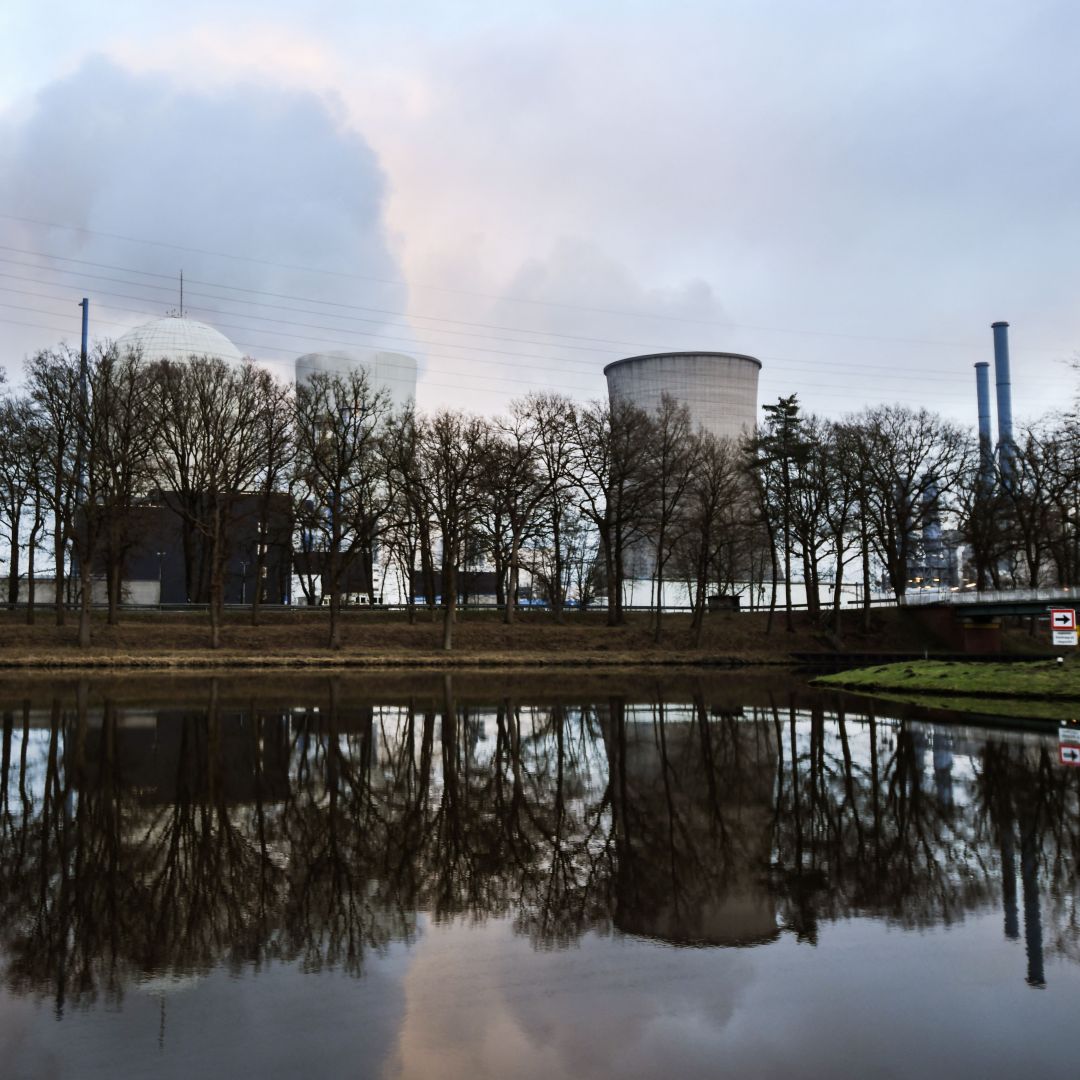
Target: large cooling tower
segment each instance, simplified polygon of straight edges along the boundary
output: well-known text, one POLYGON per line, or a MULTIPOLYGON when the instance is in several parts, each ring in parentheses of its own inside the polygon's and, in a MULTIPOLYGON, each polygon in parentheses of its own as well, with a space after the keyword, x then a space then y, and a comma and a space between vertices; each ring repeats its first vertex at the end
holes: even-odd
POLYGON ((305 354, 296 360, 296 378, 298 382, 311 377, 316 372, 345 375, 355 369, 363 369, 368 372, 375 387, 388 391, 393 405, 399 409, 415 401, 417 381, 417 361, 412 357, 401 354, 371 350, 338 351, 305 354))
POLYGON ((719 437, 736 438, 756 427, 758 380, 761 364, 756 358, 739 354, 710 352, 672 352, 631 357, 608 364, 604 370, 608 384, 609 399, 613 402, 629 402, 648 412, 654 412, 665 393, 688 408, 692 422, 719 437))

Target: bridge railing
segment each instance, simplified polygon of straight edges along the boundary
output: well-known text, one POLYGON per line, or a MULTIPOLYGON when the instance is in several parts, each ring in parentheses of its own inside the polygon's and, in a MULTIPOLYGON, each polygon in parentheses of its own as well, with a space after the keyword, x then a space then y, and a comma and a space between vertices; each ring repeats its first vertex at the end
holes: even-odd
POLYGON ((1048 587, 986 590, 965 588, 953 589, 931 589, 906 592, 902 601, 905 606, 915 606, 931 604, 986 604, 1018 602, 1046 601, 1048 607, 1057 604, 1070 604, 1080 602, 1080 587, 1048 587))

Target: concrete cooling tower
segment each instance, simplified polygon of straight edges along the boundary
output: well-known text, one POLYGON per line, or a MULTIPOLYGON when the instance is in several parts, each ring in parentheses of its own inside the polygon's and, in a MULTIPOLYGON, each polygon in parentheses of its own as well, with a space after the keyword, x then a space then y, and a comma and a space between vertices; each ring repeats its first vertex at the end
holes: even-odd
POLYGON ((394 409, 399 409, 415 401, 417 380, 417 361, 412 357, 402 354, 369 350, 346 351, 342 350, 305 354, 296 360, 296 379, 298 383, 310 377, 317 372, 345 375, 356 369, 363 369, 367 371, 375 387, 385 389, 389 392, 394 409))
POLYGON ((738 438, 756 427, 758 380, 761 364, 756 358, 740 354, 712 352, 673 352, 636 356, 613 362, 604 368, 611 403, 628 402, 648 412, 655 412, 665 392, 676 401, 688 408, 692 423, 719 437, 738 438))

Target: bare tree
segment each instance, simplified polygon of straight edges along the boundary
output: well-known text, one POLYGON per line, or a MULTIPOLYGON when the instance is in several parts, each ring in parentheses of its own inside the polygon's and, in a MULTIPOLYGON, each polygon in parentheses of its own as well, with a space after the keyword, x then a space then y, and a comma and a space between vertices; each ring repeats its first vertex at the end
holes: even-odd
POLYGON ((9 550, 8 579, 8 607, 13 610, 18 600, 23 522, 34 494, 40 486, 43 439, 32 404, 24 397, 9 397, 0 402, 0 519, 6 531, 9 550))
POLYGON ((698 467, 699 442, 694 438, 688 408, 664 392, 649 431, 648 457, 644 467, 651 476, 654 494, 650 510, 650 529, 654 543, 655 617, 654 642, 659 643, 661 638, 664 574, 675 549, 689 526, 683 505, 687 490, 698 467))
POLYGON ((257 627, 267 574, 269 553, 272 546, 280 547, 291 543, 291 508, 285 523, 280 520, 282 515, 275 506, 275 497, 279 504, 291 498, 286 489, 294 450, 293 429, 293 401, 290 387, 276 383, 268 387, 260 402, 260 409, 256 421, 261 430, 262 460, 258 464, 256 543, 251 608, 251 625, 257 627))
POLYGON ((490 441, 489 459, 491 463, 492 497, 497 513, 505 518, 508 543, 507 591, 504 620, 508 624, 513 623, 518 602, 520 569, 523 545, 534 533, 540 508, 549 496, 553 482, 541 460, 541 430, 535 422, 535 415, 527 402, 513 402, 508 420, 497 423, 495 437, 490 441))
POLYGON ((320 371, 298 385, 295 400, 295 434, 294 499, 300 524, 319 539, 314 548, 320 557, 325 590, 329 593, 330 625, 329 646, 334 650, 341 648, 340 609, 344 582, 359 559, 366 567, 369 596, 371 592, 373 549, 393 499, 384 462, 385 428, 390 409, 388 392, 374 389, 368 371, 356 368, 345 375, 320 371))
POLYGON ((480 511, 482 464, 488 451, 490 435, 484 420, 449 411, 441 411, 421 425, 418 452, 422 482, 432 514, 438 527, 442 546, 442 564, 443 650, 451 650, 459 587, 459 573, 463 560, 466 540, 480 511))
MULTIPOLYGON (((691 626, 696 646, 701 644, 708 591, 710 580, 720 580, 729 566, 733 571, 735 560, 723 555, 739 542, 737 534, 746 526, 750 501, 736 447, 728 440, 720 439, 707 431, 697 434, 696 462, 686 494, 685 518, 687 527, 680 536, 675 559, 684 566, 688 578, 693 582, 691 626)), ((737 574, 730 572, 731 583, 737 574)))
POLYGON ((641 409, 624 402, 592 403, 574 415, 575 448, 571 469, 581 510, 597 529, 604 566, 608 608, 608 625, 620 625, 624 622, 623 589, 627 574, 627 556, 633 543, 641 538, 652 495, 646 470, 649 418, 641 409))
POLYGON ((570 568, 570 549, 573 545, 571 538, 580 532, 576 521, 578 514, 571 478, 571 468, 574 456, 575 405, 562 395, 534 393, 527 397, 521 408, 535 434, 535 452, 542 479, 543 496, 536 510, 542 519, 543 540, 528 556, 528 568, 533 578, 542 582, 556 621, 562 623, 570 568))
POLYGON ((97 558, 99 546, 103 551, 106 570, 109 624, 117 623, 124 563, 136 540, 135 517, 140 499, 146 495, 154 481, 152 454, 156 433, 151 421, 153 374, 138 354, 117 355, 114 350, 96 351, 89 375, 87 411, 82 423, 86 436, 86 471, 95 502, 90 503, 89 490, 83 513, 96 534, 90 559, 97 558))
POLYGON ((864 451, 864 471, 867 484, 865 512, 868 518, 870 540, 883 564, 895 596, 900 600, 907 589, 910 564, 916 552, 923 521, 928 510, 935 511, 956 484, 963 466, 964 435, 959 429, 925 410, 915 411, 899 406, 883 406, 864 412, 858 419, 864 451))
POLYGON ((44 457, 48 481, 45 501, 51 518, 53 539, 55 595, 55 616, 57 627, 65 624, 65 584, 67 549, 77 493, 80 464, 78 460, 79 444, 80 356, 71 349, 38 352, 27 364, 26 373, 28 390, 44 437, 44 457))
POLYGON ((229 535, 238 502, 250 490, 265 459, 264 429, 257 421, 266 401, 275 391, 271 375, 249 363, 234 369, 218 359, 196 357, 185 363, 163 361, 155 365, 155 406, 153 418, 157 435, 153 459, 161 487, 169 492, 185 526, 185 553, 189 591, 192 583, 196 541, 204 551, 207 573, 212 648, 220 648, 224 606, 225 567, 229 551, 229 535))

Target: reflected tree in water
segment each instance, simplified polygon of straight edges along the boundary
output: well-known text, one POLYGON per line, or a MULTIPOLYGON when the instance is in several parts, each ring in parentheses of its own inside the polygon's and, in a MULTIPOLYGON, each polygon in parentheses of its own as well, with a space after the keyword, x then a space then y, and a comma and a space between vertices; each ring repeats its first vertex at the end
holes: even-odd
POLYGON ((281 963, 360 974, 369 955, 417 938, 420 912, 438 920, 506 918, 538 948, 570 947, 588 932, 636 934, 678 944, 743 946, 768 943, 786 930, 813 944, 823 923, 861 915, 913 928, 942 925, 1000 906, 1006 937, 1025 940, 1029 983, 1043 985, 1049 955, 1080 961, 1077 909, 1078 786, 1045 741, 986 738, 826 709, 821 697, 741 707, 711 698, 701 686, 673 702, 658 685, 654 695, 535 705, 508 694, 484 704, 458 698, 448 676, 440 700, 403 698, 386 705, 349 700, 333 676, 318 700, 290 710, 228 700, 213 679, 203 706, 135 709, 111 699, 90 703, 90 689, 4 710, 0 771, 0 953, 8 987, 54 1000, 57 1008, 120 1000, 127 985, 160 974, 181 977, 281 963))

